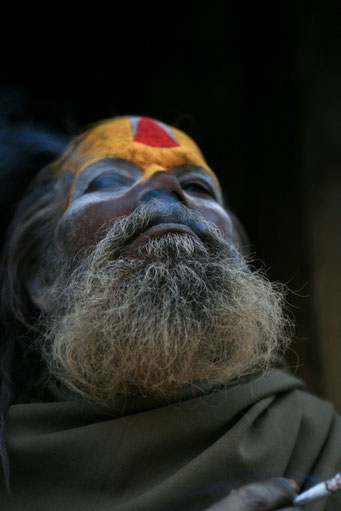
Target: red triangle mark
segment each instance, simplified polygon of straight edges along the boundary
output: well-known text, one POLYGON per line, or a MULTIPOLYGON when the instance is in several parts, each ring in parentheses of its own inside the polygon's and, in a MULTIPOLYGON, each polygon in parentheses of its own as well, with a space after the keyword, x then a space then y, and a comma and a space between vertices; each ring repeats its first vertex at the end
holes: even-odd
POLYGON ((142 143, 146 145, 157 147, 172 147, 180 145, 169 135, 165 129, 156 122, 151 119, 142 116, 139 122, 134 141, 142 143))

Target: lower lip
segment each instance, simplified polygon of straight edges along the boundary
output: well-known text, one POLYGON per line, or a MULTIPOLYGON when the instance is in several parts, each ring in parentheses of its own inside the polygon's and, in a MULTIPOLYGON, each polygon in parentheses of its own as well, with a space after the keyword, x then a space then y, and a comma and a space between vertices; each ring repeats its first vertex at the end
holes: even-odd
POLYGON ((170 223, 161 224, 155 225, 142 233, 130 244, 130 250, 139 246, 145 242, 149 239, 157 237, 170 232, 177 233, 182 233, 187 234, 200 239, 190 228, 182 224, 170 223))

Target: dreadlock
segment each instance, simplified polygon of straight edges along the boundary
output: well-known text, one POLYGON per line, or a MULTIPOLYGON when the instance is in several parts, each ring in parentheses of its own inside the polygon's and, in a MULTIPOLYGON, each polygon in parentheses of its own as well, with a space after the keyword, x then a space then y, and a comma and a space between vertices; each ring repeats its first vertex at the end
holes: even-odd
POLYGON ((37 334, 35 325, 39 312, 30 299, 26 286, 27 278, 33 270, 38 271, 41 266, 41 256, 52 243, 56 225, 65 209, 70 185, 70 176, 67 171, 64 177, 56 179, 51 168, 46 166, 35 178, 20 202, 9 229, 4 249, 0 274, 1 289, 0 300, 0 327, 1 331, 0 346, 0 454, 6 490, 10 493, 10 469, 6 446, 5 415, 10 405, 19 402, 26 402, 43 377, 43 366, 38 353, 30 347, 37 334))

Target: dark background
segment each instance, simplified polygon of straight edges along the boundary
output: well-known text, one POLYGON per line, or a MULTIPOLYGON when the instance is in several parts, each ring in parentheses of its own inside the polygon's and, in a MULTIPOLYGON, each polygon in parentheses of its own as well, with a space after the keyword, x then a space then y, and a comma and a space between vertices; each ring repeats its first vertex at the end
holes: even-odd
POLYGON ((331 398, 341 411, 340 374, 341 365, 340 272, 341 239, 340 230, 341 165, 340 144, 341 71, 340 64, 341 47, 339 2, 292 1, 271 3, 227 1, 148 5, 116 4, 71 12, 55 5, 33 14, 31 7, 1 18, 3 28, 9 28, 9 35, 2 39, 0 97, 2 123, 0 140, 3 174, 0 191, 2 224, 6 224, 15 204, 31 176, 54 152, 58 153, 68 136, 84 125, 105 117, 128 114, 152 116, 186 131, 200 144, 208 162, 221 179, 227 198, 248 232, 252 248, 272 279, 286 283, 292 291, 288 297, 296 322, 296 337, 287 359, 294 372, 305 379, 310 390, 331 398))

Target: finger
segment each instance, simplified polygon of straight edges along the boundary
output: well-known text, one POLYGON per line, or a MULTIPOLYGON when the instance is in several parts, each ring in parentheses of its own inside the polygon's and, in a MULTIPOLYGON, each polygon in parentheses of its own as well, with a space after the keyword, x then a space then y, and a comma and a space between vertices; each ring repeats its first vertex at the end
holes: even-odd
POLYGON ((282 478, 276 478, 269 480, 245 485, 211 507, 206 511, 272 511, 283 508, 285 506, 292 506, 293 500, 297 494, 293 484, 286 479, 282 478))
POLYGON ((291 479, 287 479, 289 482, 294 488, 297 494, 300 492, 300 487, 295 480, 291 479))

